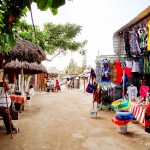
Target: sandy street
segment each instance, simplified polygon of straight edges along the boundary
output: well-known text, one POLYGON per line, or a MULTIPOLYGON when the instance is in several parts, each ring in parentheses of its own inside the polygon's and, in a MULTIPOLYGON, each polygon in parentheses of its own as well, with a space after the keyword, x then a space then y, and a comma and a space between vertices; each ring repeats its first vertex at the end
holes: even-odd
POLYGON ((13 140, 6 132, 3 128, 3 123, 0 119, 0 150, 110 150, 150 150, 150 134, 146 133, 143 126, 134 122, 128 123, 128 132, 125 134, 121 134, 117 132, 117 126, 111 122, 111 118, 115 115, 115 111, 103 110, 98 112, 98 118, 90 118, 90 110, 92 106, 92 95, 86 94, 82 91, 77 89, 71 90, 65 89, 60 92, 56 93, 40 93, 35 95, 32 100, 30 109, 27 104, 24 111, 19 114, 19 120, 13 120, 14 124, 21 129, 21 133, 13 134, 13 140))

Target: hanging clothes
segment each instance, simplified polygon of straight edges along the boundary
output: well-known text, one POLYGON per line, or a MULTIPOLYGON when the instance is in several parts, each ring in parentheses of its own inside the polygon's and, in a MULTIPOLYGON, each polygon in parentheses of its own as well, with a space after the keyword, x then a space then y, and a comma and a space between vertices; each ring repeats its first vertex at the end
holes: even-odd
POLYGON ((138 91, 136 86, 130 85, 132 86, 128 86, 127 88, 127 92, 129 100, 136 98, 137 98, 138 91))
POLYGON ((144 73, 144 56, 141 56, 139 59, 139 73, 144 73))
POLYGON ((148 31, 146 27, 144 26, 143 26, 139 28, 138 31, 139 43, 141 51, 140 55, 141 53, 141 55, 147 52, 147 43, 148 31))
POLYGON ((96 80, 96 75, 94 69, 91 69, 91 75, 92 83, 93 85, 95 78, 96 80))
POLYGON ((133 76, 131 70, 132 72, 132 68, 129 68, 125 67, 124 70, 125 70, 125 74, 126 74, 128 78, 132 78, 133 76))
POLYGON ((110 82, 110 70, 109 61, 107 59, 103 59, 105 60, 102 60, 102 66, 101 77, 101 81, 104 82, 110 82))
POLYGON ((123 71, 121 67, 121 62, 120 61, 116 62, 118 61, 114 62, 114 66, 116 71, 116 80, 113 82, 116 84, 118 84, 122 82, 122 75, 123 71))
POLYGON ((119 85, 115 86, 115 100, 121 99, 122 97, 122 88, 121 84, 117 84, 119 85))
POLYGON ((150 56, 148 55, 146 55, 144 59, 144 73, 146 74, 150 74, 150 56))
POLYGON ((150 51, 150 19, 148 22, 147 28, 148 26, 148 39, 147 46, 147 50, 150 51))
POLYGON ((130 47, 131 54, 133 57, 137 57, 140 53, 141 55, 141 51, 138 41, 138 36, 135 29, 133 28, 130 32, 129 30, 130 36, 130 45, 131 49, 130 47))
POLYGON ((149 86, 145 85, 141 85, 140 88, 140 96, 146 97, 147 96, 147 92, 150 90, 149 86))
POLYGON ((101 64, 98 60, 96 63, 96 72, 95 70, 96 76, 96 81, 99 83, 101 80, 101 64))
POLYGON ((124 34, 124 38, 125 48, 126 54, 128 57, 132 57, 131 53, 130 49, 131 51, 130 43, 129 32, 125 32, 124 34))
POLYGON ((97 88, 98 89, 94 90, 93 95, 93 101, 99 103, 101 102, 102 95, 101 92, 101 87, 97 87, 97 88))
POLYGON ((132 72, 139 72, 139 62, 138 61, 134 61, 133 59, 132 64, 133 62, 132 72))
POLYGON ((133 66, 133 65, 132 61, 126 60, 125 61, 125 66, 128 68, 132 68, 133 66))
POLYGON ((109 93, 111 101, 111 102, 115 101, 115 90, 111 85, 109 88, 109 93))
POLYGON ((107 88, 102 88, 102 93, 101 91, 102 95, 102 103, 101 101, 102 105, 106 105, 111 104, 111 99, 109 93, 109 89, 107 88))

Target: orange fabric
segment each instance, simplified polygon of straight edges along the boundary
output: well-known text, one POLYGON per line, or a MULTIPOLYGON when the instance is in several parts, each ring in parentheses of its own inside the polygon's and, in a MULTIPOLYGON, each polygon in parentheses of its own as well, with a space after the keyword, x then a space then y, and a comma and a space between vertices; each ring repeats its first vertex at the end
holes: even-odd
POLYGON ((16 103, 24 104, 25 102, 25 97, 21 95, 9 95, 11 100, 11 102, 16 103))
POLYGON ((117 61, 119 62, 114 62, 116 73, 116 81, 115 79, 114 83, 118 84, 122 82, 122 77, 123 69, 121 67, 121 62, 117 61))

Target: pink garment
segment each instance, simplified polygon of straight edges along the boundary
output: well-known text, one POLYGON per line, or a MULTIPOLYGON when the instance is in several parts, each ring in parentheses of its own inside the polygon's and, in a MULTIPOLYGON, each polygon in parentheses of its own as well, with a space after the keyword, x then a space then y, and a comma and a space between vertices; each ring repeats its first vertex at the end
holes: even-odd
POLYGON ((131 72, 132 70, 132 68, 128 68, 126 67, 124 68, 125 70, 125 74, 126 74, 128 78, 132 78, 133 77, 131 72))
POLYGON ((150 90, 149 86, 143 85, 140 87, 140 96, 146 97, 147 96, 147 92, 150 90))

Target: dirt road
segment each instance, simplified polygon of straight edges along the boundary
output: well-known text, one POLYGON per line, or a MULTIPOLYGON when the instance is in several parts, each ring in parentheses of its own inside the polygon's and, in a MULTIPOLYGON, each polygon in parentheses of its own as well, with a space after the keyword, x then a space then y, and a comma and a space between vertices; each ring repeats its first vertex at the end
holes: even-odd
MULTIPOLYGON (((132 122, 128 124, 128 132, 125 134, 119 134, 117 131, 117 126, 111 122, 111 118, 115 115, 115 111, 104 110, 98 112, 98 118, 91 118, 89 113, 91 108, 92 100, 92 95, 85 94, 80 90, 71 90, 65 89, 58 93, 52 93, 36 94, 32 100, 31 107, 26 106, 25 110, 19 116, 19 120, 13 121, 17 127, 21 128, 21 132, 13 135, 13 139, 10 138, 10 135, 6 134, 3 128, 0 129, 0 150, 110 150, 150 150, 150 134, 146 133, 143 128, 140 124, 136 124, 132 122)), ((0 126, 4 126, 1 120, 0 122, 0 126)))

